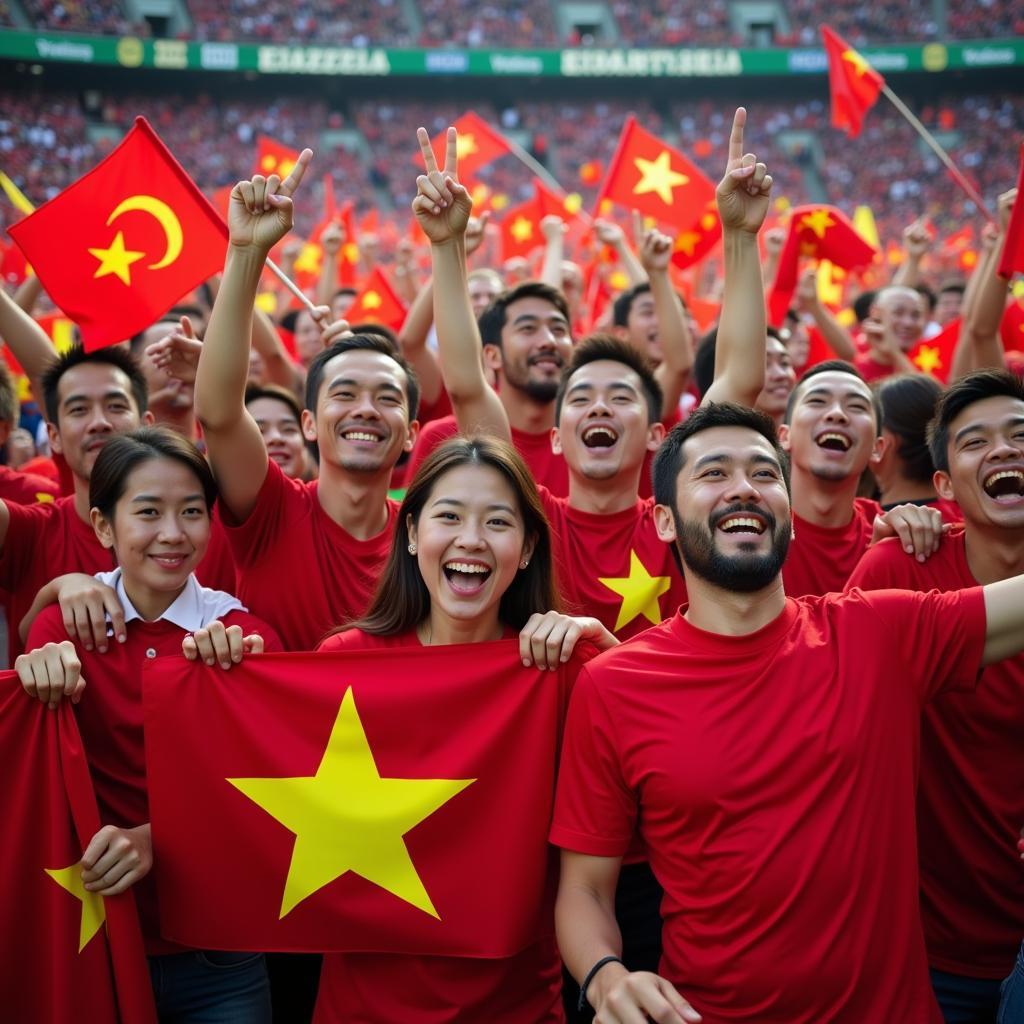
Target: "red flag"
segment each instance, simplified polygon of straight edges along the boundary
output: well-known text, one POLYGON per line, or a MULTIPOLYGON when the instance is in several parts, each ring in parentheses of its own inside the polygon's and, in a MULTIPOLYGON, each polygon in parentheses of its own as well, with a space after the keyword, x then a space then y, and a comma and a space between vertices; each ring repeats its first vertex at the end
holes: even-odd
POLYGON ((16 287, 24 281, 28 274, 28 264, 23 253, 17 246, 0 239, 0 276, 4 283, 16 287))
POLYGON ((1024 303, 1020 300, 1012 300, 1007 306, 1001 320, 1000 330, 1003 346, 1006 351, 1024 351, 1024 303))
POLYGON ((260 135, 258 139, 257 153, 253 169, 253 174, 259 174, 267 177, 272 174, 276 174, 283 178, 287 177, 298 162, 299 152, 269 137, 260 135))
POLYGON ((671 259, 674 266, 680 269, 685 269, 698 263, 709 255, 721 238, 722 230, 715 200, 711 198, 707 203, 699 219, 693 225, 677 234, 671 259))
POLYGON ((0 998, 4 1019, 25 1024, 71 1024, 86 1020, 155 1023, 152 992, 133 895, 101 898, 82 889, 80 860, 85 847, 101 826, 88 768, 72 708, 66 700, 55 713, 25 693, 14 671, 0 674, 0 744, 6 763, 18 770, 8 772, 0 792, 0 816, 9 839, 0 848, 0 867, 7 882, 0 906, 0 998))
POLYGON ((1014 203, 998 268, 998 276, 1008 279, 1016 272, 1024 272, 1024 198, 1024 142, 1020 148, 1020 166, 1017 183, 1017 197, 1014 203))
POLYGON ((769 322, 777 326, 783 322, 796 286, 801 257, 827 260, 844 271, 871 264, 877 250, 858 233, 851 222, 838 208, 825 205, 793 207, 787 238, 780 256, 778 268, 769 299, 769 322))
POLYGON ((485 644, 383 649, 337 654, 276 654, 249 658, 233 669, 229 686, 215 670, 177 658, 147 665, 144 692, 149 796, 155 847, 159 850, 162 934, 201 948, 348 951, 495 957, 513 955, 544 934, 543 895, 553 865, 545 838, 552 808, 559 712, 565 688, 547 673, 523 667, 514 640, 485 644))
POLYGON ((631 115, 626 121, 606 177, 599 193, 596 209, 600 209, 602 200, 609 199, 628 209, 635 209, 677 229, 688 228, 700 222, 715 195, 715 185, 683 154, 638 125, 631 115))
POLYGON ((84 346, 88 351, 123 341, 152 324, 180 298, 223 267, 227 229, 205 197, 178 164, 145 119, 140 117, 119 145, 91 171, 9 230, 55 303, 81 328, 84 346))
POLYGON ((345 317, 350 324, 371 323, 382 324, 396 331, 400 329, 405 319, 406 307, 381 269, 375 267, 345 313, 345 317))
MULTIPOLYGON (((460 179, 472 178, 480 168, 513 151, 512 146, 505 137, 474 112, 470 111, 455 121, 454 126, 458 133, 458 167, 460 179)), ((431 144, 439 167, 444 167, 447 132, 443 131, 433 138, 431 144)))
POLYGON ((844 129, 851 138, 859 136, 864 115, 875 103, 881 90, 885 84, 883 77, 867 63, 863 57, 828 26, 822 25, 821 30, 828 60, 833 127, 844 129))
POLYGON ((500 226, 503 258, 507 260, 521 256, 526 257, 536 248, 544 245, 544 238, 539 224, 544 214, 541 203, 536 194, 532 198, 506 211, 500 226))
POLYGON ((921 372, 930 374, 943 383, 948 382, 956 347, 959 340, 961 321, 958 317, 946 325, 941 333, 929 339, 922 339, 908 354, 909 358, 921 372))

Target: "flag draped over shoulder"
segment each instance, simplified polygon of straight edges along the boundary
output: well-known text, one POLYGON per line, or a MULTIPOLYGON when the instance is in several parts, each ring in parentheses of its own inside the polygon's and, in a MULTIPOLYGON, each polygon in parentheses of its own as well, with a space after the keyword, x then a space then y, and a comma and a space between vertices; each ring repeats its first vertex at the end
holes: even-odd
POLYGON ((92 350, 129 339, 163 315, 169 307, 223 266, 228 230, 206 198, 186 174, 144 118, 140 117, 119 145, 91 171, 8 230, 23 251, 52 299, 80 327, 85 348, 92 350))
POLYGON ((144 684, 147 769, 163 935, 200 948, 313 951, 362 951, 490 957, 508 956, 524 948, 552 927, 540 911, 553 866, 545 837, 551 812, 562 677, 522 667, 515 640, 495 643, 324 654, 277 654, 254 657, 224 673, 174 658, 147 664, 144 684))
POLYGON ((863 118, 875 103, 885 82, 882 76, 868 64, 865 58, 829 27, 822 25, 821 30, 828 60, 829 81, 833 127, 845 130, 852 139, 860 134, 863 118))
POLYGON ((0 1017, 23 1024, 75 1024, 86 1019, 97 1024, 155 1024, 151 985, 132 893, 105 898, 86 892, 81 881, 81 854, 101 825, 89 772, 72 707, 65 700, 55 712, 25 693, 14 671, 0 675, 0 748, 9 767, 0 791, 0 812, 8 840, 0 846, 0 870, 4 879, 4 894, 0 904, 0 1017))

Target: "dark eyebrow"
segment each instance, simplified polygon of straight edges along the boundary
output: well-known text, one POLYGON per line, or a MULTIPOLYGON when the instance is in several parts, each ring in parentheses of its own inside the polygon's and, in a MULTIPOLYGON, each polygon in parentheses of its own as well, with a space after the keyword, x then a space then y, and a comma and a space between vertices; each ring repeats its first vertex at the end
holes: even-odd
MULTIPOLYGON (((135 496, 130 500, 133 502, 139 502, 158 503, 163 500, 160 496, 143 494, 135 496)), ((186 496, 183 500, 186 502, 190 502, 202 500, 205 501, 205 495, 200 493, 186 496)))
MULTIPOLYGON (((953 439, 954 444, 958 443, 966 435, 973 432, 984 430, 987 425, 983 422, 976 422, 967 425, 959 430, 956 434, 953 439)), ((1015 427, 1024 424, 1024 416, 1013 416, 1005 422, 1010 426, 1015 427)))
MULTIPOLYGON (((694 470, 699 469, 706 465, 733 461, 734 457, 731 453, 714 453, 700 457, 694 464, 694 470)), ((777 459, 765 453, 756 453, 750 456, 750 461, 756 463, 767 464, 776 469, 781 471, 781 466, 777 459)))
MULTIPOLYGON (((363 382, 351 378, 341 377, 337 377, 330 382, 327 390, 331 390, 338 386, 358 387, 367 385, 363 382)), ((376 385, 377 390, 386 390, 393 391, 399 394, 403 394, 402 389, 397 385, 391 382, 386 381, 376 385)))
POLYGON ((513 325, 519 325, 525 322, 535 323, 544 320, 556 322, 563 325, 568 325, 568 321, 560 313, 554 312, 545 317, 542 317, 536 314, 530 313, 525 313, 521 314, 514 319, 513 325))
MULTIPOLYGON (((824 397, 831 397, 835 392, 831 389, 823 387, 819 387, 806 390, 803 395, 805 399, 813 395, 818 395, 824 397)), ((865 393, 857 391, 847 391, 841 395, 844 399, 857 398, 869 402, 871 401, 870 397, 865 393)))
MULTIPOLYGON (((112 399, 121 399, 128 401, 129 397, 126 391, 119 389, 106 392, 102 395, 102 400, 105 401, 112 399)), ((63 405, 68 405, 80 401, 90 401, 90 396, 81 393, 68 396, 63 400, 63 405)))
MULTIPOLYGON (((440 504, 450 505, 461 508, 465 503, 455 498, 439 497, 432 502, 432 505, 442 505, 440 504)), ((516 510, 504 503, 493 503, 486 507, 488 511, 505 511, 512 515, 516 515, 516 510)))

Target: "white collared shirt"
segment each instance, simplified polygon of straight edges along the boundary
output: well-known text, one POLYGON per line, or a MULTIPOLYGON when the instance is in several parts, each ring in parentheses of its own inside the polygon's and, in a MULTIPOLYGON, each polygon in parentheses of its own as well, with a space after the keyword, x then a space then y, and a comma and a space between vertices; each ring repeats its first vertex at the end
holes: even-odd
MULTIPOLYGON (((190 574, 184 589, 159 618, 171 622, 187 632, 196 632, 233 611, 248 612, 247 608, 232 595, 201 586, 194 574, 190 574)), ((136 619, 143 620, 141 615, 127 596, 123 583, 122 570, 118 567, 112 571, 96 573, 94 578, 114 589, 123 608, 126 624, 136 619)), ((112 629, 108 629, 108 635, 112 635, 112 629)))

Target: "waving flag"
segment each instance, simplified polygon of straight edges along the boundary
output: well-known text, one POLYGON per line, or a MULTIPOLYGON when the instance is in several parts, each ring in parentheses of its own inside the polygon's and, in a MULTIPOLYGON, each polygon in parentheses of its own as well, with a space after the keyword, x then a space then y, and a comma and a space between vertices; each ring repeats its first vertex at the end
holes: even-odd
POLYGON ((832 126, 847 131, 851 138, 859 135, 865 115, 877 101, 880 92, 885 83, 883 77, 869 65, 865 58, 829 27, 822 24, 821 31, 828 59, 832 117, 832 126))

